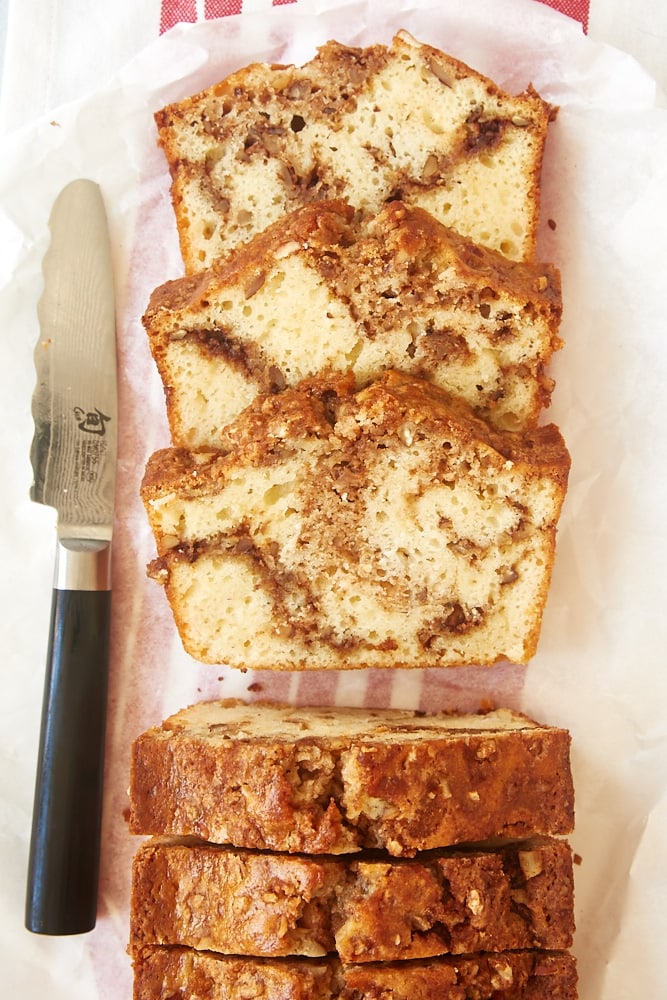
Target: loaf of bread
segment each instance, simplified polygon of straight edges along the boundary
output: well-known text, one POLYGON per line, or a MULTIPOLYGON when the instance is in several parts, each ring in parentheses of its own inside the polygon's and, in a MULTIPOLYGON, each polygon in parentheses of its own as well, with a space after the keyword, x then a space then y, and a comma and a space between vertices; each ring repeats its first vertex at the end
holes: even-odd
POLYGON ((557 523, 567 484, 569 456, 557 428, 550 424, 522 434, 492 430, 461 403, 434 386, 390 371, 362 391, 351 393, 349 379, 317 379, 281 393, 257 398, 226 431, 224 451, 203 453, 167 448, 150 457, 141 491, 158 550, 148 572, 164 585, 185 649, 198 660, 243 668, 296 669, 379 667, 427 667, 493 663, 503 658, 526 664, 536 650, 553 561, 557 523))
POLYGON ((572 854, 566 841, 544 838, 495 846, 423 853, 413 860, 388 858, 379 854, 333 858, 226 848, 203 843, 157 838, 144 843, 133 860, 131 951, 135 954, 150 945, 182 945, 219 953, 268 957, 295 955, 318 957, 334 952, 346 963, 429 958, 437 955, 528 949, 565 950, 571 946, 573 931, 573 893, 572 854))
POLYGON ((570 736, 566 730, 543 725, 505 709, 474 715, 429 714, 394 709, 298 708, 268 704, 218 701, 193 705, 139 736, 133 744, 130 785, 130 830, 136 834, 190 836, 217 843, 274 851, 339 854, 381 848, 396 856, 413 856, 415 852, 496 837, 515 838, 569 834, 574 824, 573 789, 569 758, 570 736))
POLYGON ((401 31, 390 45, 350 48, 333 41, 321 47, 313 60, 301 67, 260 64, 249 65, 206 91, 160 110, 156 115, 158 135, 172 175, 172 198, 186 272, 196 272, 302 203, 340 196, 362 211, 375 214, 385 202, 398 199, 421 206, 459 232, 516 260, 534 256, 539 208, 541 162, 552 110, 532 88, 513 97, 471 68, 401 31))
MULTIPOLYGON (((571 461, 558 428, 539 424, 554 385, 546 369, 560 344, 561 280, 556 267, 535 261, 542 157, 552 109, 532 88, 514 97, 473 69, 401 31, 390 44, 355 49, 329 41, 305 67, 251 64, 202 93, 160 110, 154 118, 172 177, 172 199, 186 275, 155 289, 143 320, 165 393, 172 445, 150 457, 140 490, 158 551, 148 573, 163 586, 185 650, 199 661, 247 669, 298 670, 456 666, 530 661, 537 648, 571 461)), ((388 709, 308 708, 230 700, 193 705, 139 736, 131 747, 130 832, 153 838, 138 847, 133 866, 129 948, 134 970, 134 1000, 566 1000, 576 1000, 572 852, 562 837, 572 831, 574 814, 569 733, 505 708, 464 715, 388 709)))
POLYGON ((476 413, 500 428, 515 430, 534 426, 550 398, 552 383, 544 371, 557 347, 561 301, 559 273, 552 265, 512 262, 457 235, 423 210, 392 201, 371 221, 360 222, 346 202, 326 201, 307 206, 279 220, 216 266, 196 275, 167 282, 154 292, 143 320, 164 386, 173 444, 186 447, 219 447, 219 433, 259 393, 276 392, 322 371, 354 371, 357 388, 365 385, 385 369, 393 368, 428 379, 466 400, 476 413))
POLYGON ((575 959, 569 953, 522 951, 459 957, 445 957, 425 961, 344 966, 336 959, 279 959, 269 960, 215 955, 186 948, 157 946, 148 948, 134 959, 135 980, 133 1000, 254 1000, 416 1000, 577 1000, 577 972, 575 959))

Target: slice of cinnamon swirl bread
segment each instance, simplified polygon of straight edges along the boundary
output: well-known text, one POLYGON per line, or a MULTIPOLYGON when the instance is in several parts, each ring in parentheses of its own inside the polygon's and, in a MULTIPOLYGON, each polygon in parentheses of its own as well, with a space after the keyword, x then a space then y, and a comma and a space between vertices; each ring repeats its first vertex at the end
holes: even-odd
POLYGON ((263 959, 222 956, 180 947, 154 946, 134 958, 134 1000, 255 1000, 399 1000, 511 1000, 577 1000, 577 966, 573 955, 560 952, 528 951, 477 954, 471 956, 445 957, 419 962, 380 963, 365 965, 343 965, 334 955, 321 959, 263 959))
POLYGON ((549 403, 552 383, 544 371, 557 347, 561 305, 559 272, 552 265, 512 262, 457 235, 422 209, 395 202, 384 207, 376 218, 361 223, 346 202, 315 202, 278 221, 215 267, 202 273, 166 283, 154 292, 143 321, 164 386, 173 444, 188 447, 218 447, 219 433, 259 392, 277 391, 321 371, 354 371, 357 386, 365 385, 383 369, 394 368, 428 379, 465 399, 476 412, 501 428, 516 429, 534 426, 543 407, 549 403))
POLYGON ((549 950, 569 949, 574 930, 572 853, 566 841, 549 838, 420 853, 415 859, 396 859, 374 852, 340 858, 230 848, 184 839, 157 837, 143 844, 133 858, 130 951, 133 955, 154 944, 183 945, 213 952, 271 958, 292 955, 320 957, 335 951, 344 962, 368 962, 422 959, 439 955, 538 948, 549 950))
POLYGON ((263 850, 317 854, 348 854, 365 848, 385 850, 393 856, 412 856, 422 851, 486 839, 570 834, 574 820, 574 797, 570 758, 570 733, 562 728, 545 725, 508 709, 469 714, 415 712, 407 710, 293 706, 232 700, 200 703, 182 710, 138 736, 132 747, 130 786, 130 828, 133 834, 192 836, 217 843, 263 850))
POLYGON ((517 96, 510 95, 471 68, 401 31, 390 45, 351 48, 332 41, 321 47, 313 60, 301 67, 253 63, 201 93, 164 108, 155 115, 159 136, 172 176, 172 197, 186 272, 195 272, 297 206, 316 199, 342 197, 364 212, 375 214, 385 202, 397 198, 420 205, 457 231, 514 259, 529 259, 535 252, 542 156, 551 109, 531 88, 517 96))
POLYGON ((496 431, 474 416, 465 404, 429 383, 390 371, 361 391, 352 393, 351 378, 311 380, 277 395, 258 397, 227 430, 220 452, 165 449, 149 459, 141 493, 159 551, 149 573, 164 585, 184 647, 196 659, 244 668, 292 669, 443 666, 493 663, 502 658, 525 664, 536 650, 554 555, 556 528, 566 489, 570 458, 560 434, 552 424, 522 434, 496 431))

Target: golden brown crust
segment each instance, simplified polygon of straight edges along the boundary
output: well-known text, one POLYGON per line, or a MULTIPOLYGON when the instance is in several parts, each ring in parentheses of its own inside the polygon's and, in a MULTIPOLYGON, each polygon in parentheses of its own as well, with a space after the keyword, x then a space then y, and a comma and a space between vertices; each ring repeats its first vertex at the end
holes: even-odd
POLYGON ((576 1000, 576 965, 571 955, 534 952, 513 953, 477 955, 462 959, 436 959, 408 967, 403 963, 381 966, 356 966, 345 973, 345 986, 352 996, 372 1000, 455 1000, 501 1000, 504 996, 517 1000, 576 1000))
POLYGON ((147 319, 162 309, 174 311, 200 306, 212 291, 237 284, 249 288, 270 259, 287 244, 294 242, 322 251, 332 246, 344 246, 354 240, 354 231, 351 226, 354 216, 354 209, 344 201, 338 199, 304 206, 301 210, 291 212, 254 236, 250 242, 240 246, 232 253, 215 261, 209 269, 167 282, 153 291, 147 310, 147 319))
POLYGON ((460 277, 474 285, 483 277, 490 286, 506 289, 513 296, 537 303, 550 303, 559 310, 561 303, 560 273, 555 266, 543 262, 527 261, 517 262, 492 249, 476 243, 439 222, 433 215, 417 206, 410 206, 398 200, 385 205, 369 225, 370 231, 379 233, 384 241, 389 241, 394 253, 406 255, 413 259, 424 254, 431 254, 436 247, 450 259, 455 261, 460 277))
POLYGON ((545 952, 522 952, 476 955, 463 958, 440 958, 422 962, 394 963, 360 966, 342 966, 335 960, 267 960, 217 956, 188 949, 154 947, 135 959, 134 1000, 170 1000, 177 995, 180 1000, 264 1000, 428 1000, 531 1000, 577 1000, 577 972, 575 959, 569 954, 545 952))
POLYGON ((378 380, 356 395, 356 405, 361 410, 368 409, 383 414, 377 424, 384 433, 393 434, 406 420, 426 429, 439 425, 449 426, 456 435, 468 443, 483 442, 491 449, 513 462, 535 470, 533 476, 545 474, 554 477, 562 486, 566 486, 570 465, 570 458, 559 429, 551 424, 516 433, 499 431, 475 416, 466 404, 439 387, 396 371, 388 371, 378 380))
POLYGON ((221 449, 214 451, 203 449, 193 451, 177 447, 161 449, 149 456, 142 483, 142 496, 149 501, 170 490, 199 495, 215 491, 220 483, 244 466, 277 461, 307 438, 336 440, 339 420, 342 435, 359 439, 365 431, 378 437, 395 435, 408 423, 429 432, 435 428, 446 429, 465 446, 480 442, 499 455, 532 471, 531 476, 549 475, 565 490, 569 476, 570 458, 559 429, 553 424, 543 425, 525 432, 498 432, 481 420, 462 402, 441 388, 395 371, 387 371, 365 389, 355 392, 352 376, 325 376, 309 379, 279 394, 260 395, 220 436, 221 449), (357 423, 349 432, 350 420, 357 423))
POLYGON ((153 944, 180 945, 227 954, 278 957, 288 955, 319 957, 335 951, 344 962, 369 962, 424 958, 440 955, 536 948, 558 950, 571 947, 573 928, 572 855, 567 843, 545 838, 488 848, 422 854, 413 861, 399 861, 373 855, 347 860, 227 849, 197 842, 158 838, 143 845, 134 858, 131 912, 131 952, 136 954, 153 944))
POLYGON ((244 847, 303 853, 349 853, 365 848, 384 848, 395 856, 412 856, 419 851, 493 837, 525 838, 538 834, 568 834, 573 826, 573 792, 569 761, 570 735, 564 730, 539 725, 506 712, 469 717, 466 729, 454 716, 419 716, 414 713, 309 708, 300 738, 302 713, 295 709, 230 702, 193 706, 140 736, 133 745, 130 796, 132 833, 189 836, 244 847))

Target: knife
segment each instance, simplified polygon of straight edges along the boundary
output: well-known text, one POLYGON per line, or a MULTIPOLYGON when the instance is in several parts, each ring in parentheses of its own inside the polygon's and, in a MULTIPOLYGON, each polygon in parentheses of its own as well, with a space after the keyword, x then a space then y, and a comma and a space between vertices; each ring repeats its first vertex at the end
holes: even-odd
POLYGON ((51 241, 43 262, 44 286, 38 309, 41 335, 35 350, 36 386, 32 403, 35 430, 31 451, 34 479, 30 498, 57 509, 56 562, 28 869, 25 923, 30 932, 55 935, 89 932, 96 924, 106 717, 111 589, 111 554, 117 434, 116 339, 112 260, 106 213, 100 189, 94 182, 83 179, 70 183, 57 198, 50 216, 51 241))

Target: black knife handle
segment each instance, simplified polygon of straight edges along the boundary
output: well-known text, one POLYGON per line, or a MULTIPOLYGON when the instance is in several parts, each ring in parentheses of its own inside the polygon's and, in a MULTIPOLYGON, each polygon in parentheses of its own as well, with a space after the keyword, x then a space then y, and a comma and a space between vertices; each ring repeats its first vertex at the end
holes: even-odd
MULTIPOLYGON (((54 589, 29 858, 25 922, 28 929, 36 933, 55 935, 77 934, 91 930, 96 924, 106 719, 111 589, 54 589)), ((84 554, 108 563, 108 551, 84 554)))

